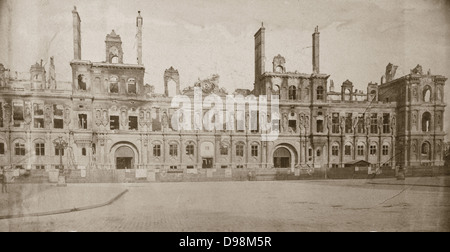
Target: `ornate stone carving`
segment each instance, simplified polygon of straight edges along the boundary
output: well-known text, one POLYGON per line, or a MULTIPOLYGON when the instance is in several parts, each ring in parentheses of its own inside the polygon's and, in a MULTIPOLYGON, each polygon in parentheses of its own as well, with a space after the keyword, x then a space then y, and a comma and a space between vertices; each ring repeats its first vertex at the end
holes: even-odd
POLYGON ((108 110, 103 110, 102 121, 103 126, 107 127, 109 123, 108 110))
POLYGON ((422 75, 423 74, 422 67, 422 66, 418 64, 414 69, 411 69, 411 74, 418 74, 422 75))
POLYGON ((50 105, 46 105, 45 108, 45 124, 47 128, 50 128, 52 124, 52 109, 50 105))
POLYGON ((102 124, 102 111, 99 109, 98 108, 95 112, 95 122, 97 126, 101 126, 102 124))
POLYGON ((71 111, 70 107, 66 107, 65 109, 64 118, 64 122, 66 125, 66 126, 70 124, 71 122, 71 111))

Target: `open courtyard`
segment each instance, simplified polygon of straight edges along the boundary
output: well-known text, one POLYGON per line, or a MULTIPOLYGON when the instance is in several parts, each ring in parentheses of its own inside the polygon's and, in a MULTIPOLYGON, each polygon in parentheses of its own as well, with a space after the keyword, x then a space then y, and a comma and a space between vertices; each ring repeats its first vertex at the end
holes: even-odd
POLYGON ((434 231, 450 231, 450 177, 424 177, 420 178, 407 178, 404 182, 393 179, 356 180, 288 181, 252 182, 157 183, 135 184, 70 184, 63 188, 50 185, 11 184, 9 194, 0 195, 2 209, 0 223, 0 231, 245 231, 434 231), (129 190, 111 204, 87 210, 61 214, 54 214, 43 216, 6 218, 6 215, 42 213, 55 210, 99 204, 109 201, 125 190, 129 190))

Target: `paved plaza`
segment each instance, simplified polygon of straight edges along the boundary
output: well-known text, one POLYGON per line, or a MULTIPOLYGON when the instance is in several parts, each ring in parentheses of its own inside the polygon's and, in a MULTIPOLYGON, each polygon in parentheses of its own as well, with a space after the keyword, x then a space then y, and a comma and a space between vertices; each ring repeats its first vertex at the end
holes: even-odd
POLYGON ((27 214, 100 204, 109 201, 125 190, 129 191, 109 205, 83 211, 43 216, 0 219, 0 231, 245 231, 450 231, 450 177, 425 177, 423 178, 407 178, 405 182, 392 179, 357 180, 287 181, 252 182, 157 183, 139 184, 70 184, 66 187, 58 187, 50 185, 10 185, 10 193, 0 195, 1 217, 17 213, 27 214))

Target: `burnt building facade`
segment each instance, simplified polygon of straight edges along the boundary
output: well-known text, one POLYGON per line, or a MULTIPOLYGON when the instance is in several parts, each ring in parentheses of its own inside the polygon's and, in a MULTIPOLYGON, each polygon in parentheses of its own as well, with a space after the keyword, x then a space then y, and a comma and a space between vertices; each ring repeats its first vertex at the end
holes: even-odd
MULTIPOLYGON (((124 63, 121 37, 113 30, 105 37, 105 62, 94 62, 81 58, 81 18, 75 7, 73 12, 73 40, 74 58, 70 63, 73 78, 69 83, 56 80, 56 69, 52 58, 47 72, 42 62, 32 65, 28 74, 13 73, 0 64, 0 162, 2 167, 50 170, 60 168, 60 154, 62 154, 64 168, 80 170, 146 170, 145 174, 163 174, 169 172, 199 174, 206 170, 215 172, 225 170, 225 177, 238 170, 259 172, 281 170, 294 174, 312 173, 333 168, 343 168, 346 164, 364 160, 373 166, 393 169, 398 166, 411 167, 444 166, 444 91, 446 77, 423 72, 420 64, 407 75, 397 78, 395 74, 397 67, 389 63, 380 84, 369 83, 365 92, 356 90, 350 80, 343 82, 339 91, 335 89, 334 82, 319 69, 319 31, 317 26, 312 35, 312 73, 287 72, 285 58, 279 54, 272 59, 272 71, 266 71, 265 42, 265 28, 261 27, 255 35, 255 78, 253 90, 238 89, 232 94, 257 97, 266 96, 270 105, 278 104, 278 114, 263 114, 251 110, 249 103, 237 104, 246 108, 243 121, 233 120, 234 125, 241 123, 245 126, 241 130, 211 129, 176 130, 172 118, 178 109, 171 106, 173 96, 180 95, 193 99, 196 86, 204 98, 211 94, 226 101, 227 91, 219 87, 217 76, 180 90, 180 73, 171 66, 163 73, 164 94, 155 94, 152 86, 144 84, 145 67, 142 63, 142 29, 144 21, 140 13, 136 18, 137 60, 135 64, 124 63), (261 136, 264 130, 251 128, 249 118, 256 115, 258 125, 269 123, 278 135, 274 141, 264 141, 261 136), (64 151, 55 148, 54 141, 60 137, 69 144, 64 151)), ((209 110, 204 108, 199 116, 192 110, 187 116, 202 117, 209 110)))

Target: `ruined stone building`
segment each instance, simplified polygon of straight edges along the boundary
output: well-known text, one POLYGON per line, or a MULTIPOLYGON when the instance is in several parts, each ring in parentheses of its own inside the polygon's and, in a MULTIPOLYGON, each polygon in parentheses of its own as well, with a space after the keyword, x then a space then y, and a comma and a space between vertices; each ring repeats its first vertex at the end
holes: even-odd
MULTIPOLYGON (((177 95, 195 96, 193 86, 180 91, 179 72, 170 66, 163 74, 165 94, 155 94, 152 87, 144 84, 145 67, 142 63, 142 35, 143 19, 139 13, 136 19, 137 60, 134 64, 124 63, 121 37, 112 30, 105 38, 105 61, 96 63, 82 58, 81 49, 82 30, 80 17, 75 7, 73 13, 73 40, 72 81, 68 83, 55 79, 57 70, 51 58, 47 72, 42 62, 32 65, 28 75, 12 72, 0 64, 0 164, 4 167, 46 170, 60 168, 59 149, 55 149, 54 141, 61 136, 69 145, 63 152, 63 164, 66 169, 110 170, 123 169, 144 169, 154 174, 171 172, 196 174, 208 169, 225 170, 230 174, 237 170, 284 170, 297 174, 341 167, 362 160, 375 167, 393 168, 397 166, 411 167, 444 165, 444 91, 446 77, 425 72, 419 64, 407 75, 399 77, 395 75, 397 66, 388 63, 380 84, 369 83, 366 90, 356 90, 349 79, 338 87, 319 69, 319 31, 317 27, 312 35, 313 46, 312 73, 287 72, 285 58, 280 55, 273 57, 272 71, 266 72, 265 28, 261 27, 255 35, 255 78, 253 90, 238 89, 233 94, 261 96, 266 94, 271 104, 273 95, 279 98, 279 114, 262 115, 256 111, 246 110, 245 119, 243 130, 174 130, 171 118, 178 108, 171 108, 172 96, 177 95), (260 125, 264 119, 280 133, 275 141, 262 141, 260 129, 250 129, 248 119, 256 114, 260 125)), ((203 98, 211 93, 225 99, 228 91, 219 87, 216 76, 208 81, 195 84, 202 90, 203 98)))

